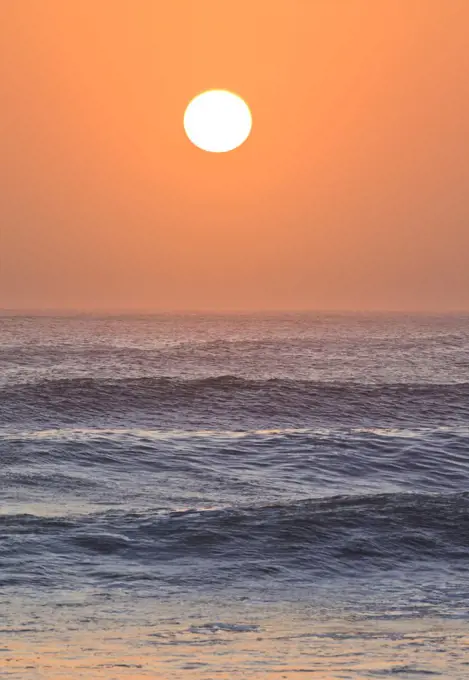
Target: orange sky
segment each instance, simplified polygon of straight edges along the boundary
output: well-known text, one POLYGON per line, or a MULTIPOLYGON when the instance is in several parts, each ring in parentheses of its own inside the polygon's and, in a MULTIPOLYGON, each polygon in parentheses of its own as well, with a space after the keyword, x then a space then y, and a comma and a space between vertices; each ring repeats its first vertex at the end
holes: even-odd
POLYGON ((344 309, 469 309, 469 4, 468 0, 111 0, 5 0, 0 3, 0 308, 179 309, 339 308, 344 309), (206 154, 190 144, 181 125, 186 104, 199 91, 218 87, 236 91, 248 101, 254 118, 253 135, 243 147, 229 154, 206 154))

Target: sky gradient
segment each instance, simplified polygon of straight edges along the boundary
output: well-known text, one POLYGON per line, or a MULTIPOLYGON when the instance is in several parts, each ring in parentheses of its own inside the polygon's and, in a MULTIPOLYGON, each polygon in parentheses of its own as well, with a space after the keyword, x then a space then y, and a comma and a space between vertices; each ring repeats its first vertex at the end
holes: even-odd
POLYGON ((469 49, 467 41, 468 0, 175 0, 167 3, 153 0, 24 0, 0 3, 0 308, 111 310, 355 309, 434 310, 469 309, 469 49), (213 88, 225 88, 239 93, 251 107, 254 131, 245 145, 229 154, 207 154, 187 140, 182 126, 185 107, 198 92, 213 88))

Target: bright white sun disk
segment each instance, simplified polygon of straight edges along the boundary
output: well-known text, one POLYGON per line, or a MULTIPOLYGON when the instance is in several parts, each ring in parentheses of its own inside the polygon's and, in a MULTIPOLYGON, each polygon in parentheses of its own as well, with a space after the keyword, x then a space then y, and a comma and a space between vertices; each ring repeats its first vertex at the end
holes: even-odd
POLYGON ((245 142, 251 132, 252 124, 252 118, 248 105, 237 94, 224 90, 211 90, 200 94, 191 101, 186 110, 184 118, 184 127, 188 137, 194 145, 206 151, 218 153, 231 151, 245 142))

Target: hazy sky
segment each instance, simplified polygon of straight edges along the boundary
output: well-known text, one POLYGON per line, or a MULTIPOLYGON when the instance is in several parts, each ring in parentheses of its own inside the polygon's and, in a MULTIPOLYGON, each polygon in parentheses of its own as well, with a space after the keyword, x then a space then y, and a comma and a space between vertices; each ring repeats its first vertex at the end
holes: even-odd
POLYGON ((469 309, 469 0, 41 0, 1 0, 0 5, 0 308, 216 309, 294 308, 469 309), (250 104, 254 124, 252 136, 243 147, 229 154, 207 154, 187 141, 182 124, 184 109, 194 94, 212 87, 236 91, 250 104))

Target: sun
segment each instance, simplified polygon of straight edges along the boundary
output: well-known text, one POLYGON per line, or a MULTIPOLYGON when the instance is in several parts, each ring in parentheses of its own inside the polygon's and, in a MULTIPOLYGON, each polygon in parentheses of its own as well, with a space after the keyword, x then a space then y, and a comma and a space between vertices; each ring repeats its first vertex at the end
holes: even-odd
POLYGON ((246 141, 252 129, 252 118, 250 110, 245 101, 236 94, 225 90, 210 90, 197 95, 189 104, 184 114, 184 126, 187 136, 194 145, 205 151, 216 153, 221 153, 231 151, 238 147, 246 141))

